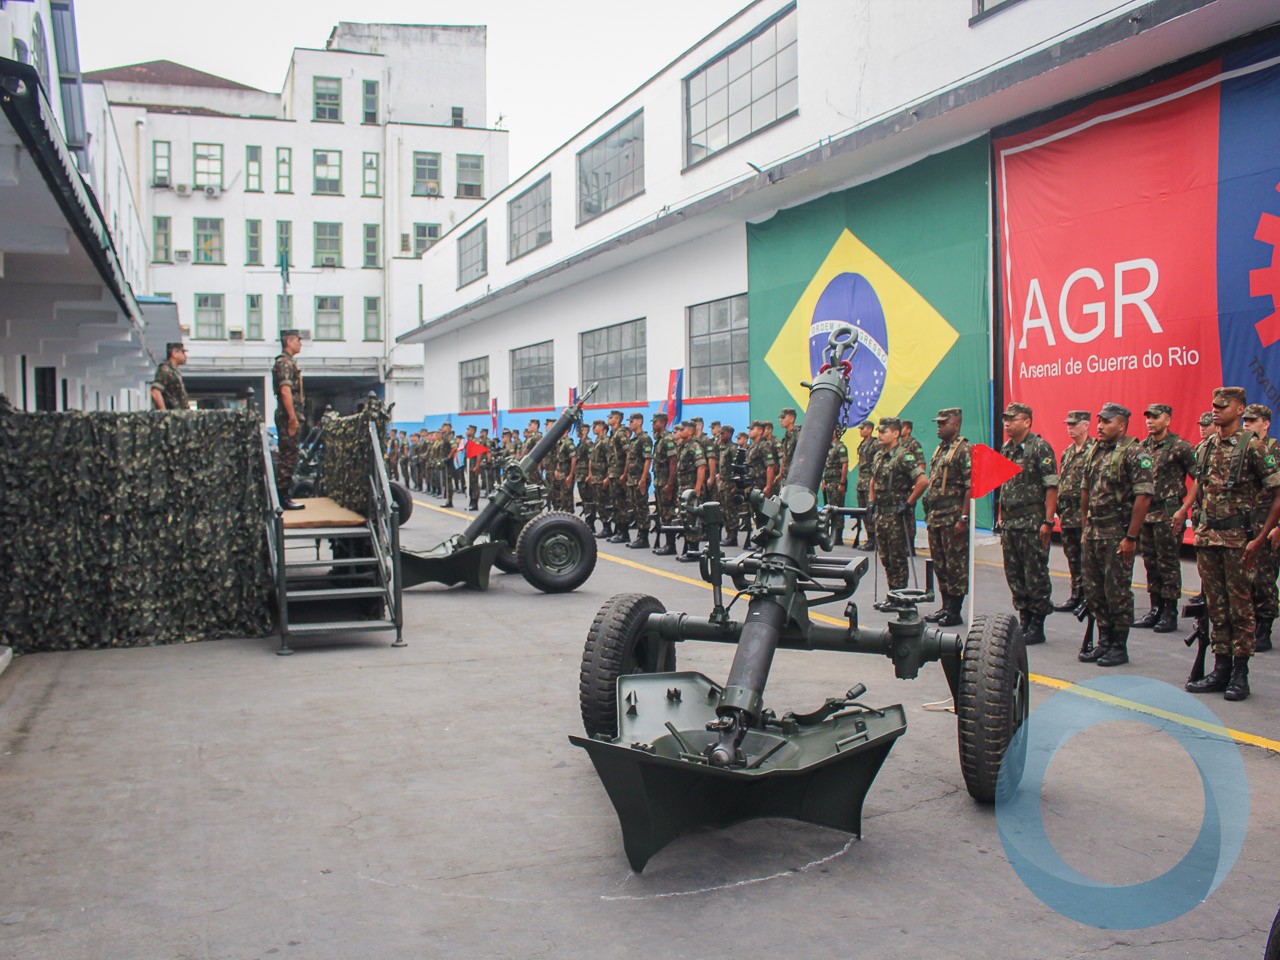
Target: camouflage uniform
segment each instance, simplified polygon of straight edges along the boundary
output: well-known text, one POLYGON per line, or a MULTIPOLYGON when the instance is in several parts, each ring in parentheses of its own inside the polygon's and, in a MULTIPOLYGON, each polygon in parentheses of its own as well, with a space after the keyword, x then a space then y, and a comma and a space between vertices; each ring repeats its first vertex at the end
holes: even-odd
POLYGON ((1195 478, 1195 453, 1190 443, 1169 431, 1158 443, 1148 436, 1139 443, 1154 465, 1154 496, 1141 533, 1140 551, 1143 555, 1148 589, 1153 599, 1176 605, 1181 593, 1181 572, 1179 556, 1181 536, 1172 529, 1171 520, 1185 499, 1187 491, 1186 477, 1195 478))
MULTIPOLYGON (((874 435, 860 442, 857 451, 857 479, 855 488, 856 506, 866 508, 868 501, 872 474, 874 470, 874 460, 879 450, 878 441, 874 435)), ((874 519, 865 524, 867 549, 874 549, 875 540, 874 533, 874 519)))
POLYGON ((1058 487, 1059 482, 1054 451, 1038 434, 1030 433, 1020 445, 1006 439, 1000 453, 1023 469, 1000 488, 1000 520, 1004 570, 1015 609, 1037 617, 1048 616, 1052 610, 1047 547, 1043 545, 1039 532, 1046 519, 1045 510, 1046 490, 1058 487))
POLYGON ((923 464, 916 456, 900 443, 889 449, 882 449, 875 461, 873 477, 873 490, 877 547, 890 591, 908 586, 908 558, 907 523, 911 526, 914 535, 914 515, 903 511, 917 478, 924 474, 923 464))
POLYGON ((615 452, 609 466, 609 484, 608 489, 612 506, 612 517, 615 533, 624 530, 633 522, 630 513, 631 502, 624 476, 626 464, 627 447, 630 431, 620 423, 609 435, 609 442, 615 452))
POLYGON ((1126 436, 1113 443, 1095 442, 1085 467, 1085 481, 1088 498, 1082 569, 1085 600, 1101 631, 1114 631, 1117 638, 1132 625, 1134 610, 1132 583, 1133 558, 1126 559, 1117 551, 1130 525, 1135 498, 1155 493, 1153 462, 1148 451, 1132 438, 1126 436))
POLYGON ((397 471, 397 466, 399 458, 399 437, 393 434, 388 440, 384 455, 384 464, 388 479, 394 482, 398 480, 397 471))
POLYGON ((1084 445, 1079 448, 1073 443, 1065 449, 1061 457, 1059 492, 1057 511, 1061 528, 1062 546, 1069 568, 1071 583, 1071 597, 1076 598, 1083 596, 1082 563, 1082 539, 1084 520, 1081 511, 1082 494, 1084 489, 1084 469, 1095 442, 1092 438, 1086 438, 1084 445))
POLYGON ((665 486, 670 475, 670 465, 677 452, 677 444, 671 433, 663 428, 654 433, 652 453, 652 470, 655 504, 660 526, 669 526, 674 523, 676 503, 680 490, 675 490, 669 498, 665 491, 665 486))
POLYGON ((938 445, 929 466, 929 485, 924 496, 925 519, 929 546, 940 593, 947 596, 964 597, 969 591, 968 555, 969 551, 969 530, 967 525, 963 534, 956 534, 955 526, 968 512, 967 494, 970 488, 971 474, 970 444, 963 436, 938 445))
MULTIPOLYGON (((849 456, 847 447, 842 440, 835 440, 832 444, 824 465, 822 477, 822 492, 825 504, 843 508, 846 500, 849 456)), ((839 516, 837 522, 835 544, 843 543, 844 516, 839 516)))
POLYGON ((773 444, 762 437, 752 442, 748 449, 747 459, 752 487, 764 493, 767 483, 767 471, 770 466, 777 467, 777 456, 773 444))
POLYGON ((165 404, 166 411, 189 410, 189 403, 182 376, 178 368, 166 359, 158 366, 152 386, 160 391, 165 404))
MULTIPOLYGON (((686 490, 696 489, 698 469, 706 467, 706 459, 702 446, 695 437, 677 444, 677 473, 676 477, 677 485, 676 495, 683 511, 684 504, 683 497, 686 490)), ((685 548, 687 553, 695 552, 699 542, 686 538, 685 548)), ((694 502, 701 502, 702 497, 697 497, 694 502)))
POLYGON ((589 459, 593 444, 588 433, 584 434, 578 441, 575 447, 575 463, 573 480, 577 490, 578 499, 582 502, 584 516, 594 516, 595 512, 594 500, 588 486, 587 481, 590 466, 589 459))
POLYGON ((779 442, 779 452, 780 474, 785 475, 785 471, 789 468, 793 458, 801 427, 794 425, 787 429, 779 442))
POLYGON ((554 464, 551 474, 552 489, 551 498, 553 509, 571 513, 574 512, 573 492, 573 461, 576 448, 575 443, 567 433, 557 443, 552 455, 554 464))
POLYGON ((724 533, 727 538, 736 538, 740 530, 740 520, 739 505, 736 501, 739 494, 732 467, 737 461, 739 447, 731 439, 717 443, 715 454, 717 466, 717 497, 721 504, 724 521, 724 533))
POLYGON ((278 450, 275 468, 277 490, 281 498, 288 499, 299 456, 299 444, 302 437, 302 422, 304 418, 304 399, 302 375, 294 357, 283 352, 275 358, 272 375, 276 404, 275 421, 278 439, 278 450), (290 436, 288 429, 288 416, 281 398, 281 389, 286 386, 290 387, 294 411, 299 424, 297 435, 290 436))
POLYGON ((650 475, 645 470, 645 462, 653 459, 653 441, 649 434, 642 430, 633 435, 627 446, 626 477, 626 489, 628 493, 630 515, 638 530, 638 538, 647 537, 649 520, 649 495, 650 475))
POLYGON ((900 438, 900 444, 906 452, 912 453, 921 464, 926 462, 922 445, 919 440, 913 435, 900 438))
POLYGON ((606 433, 597 437, 593 442, 590 458, 591 488, 591 500, 595 507, 593 518, 598 514, 602 524, 610 524, 614 515, 611 491, 604 481, 612 474, 613 465, 616 460, 616 448, 606 433))
MULTIPOLYGON (((1274 621, 1280 613, 1280 597, 1277 590, 1277 577, 1280 572, 1280 553, 1265 540, 1252 569, 1251 582, 1251 591, 1255 620, 1274 621)), ((1255 531, 1262 530, 1271 502, 1270 491, 1262 490, 1252 512, 1252 524, 1255 531)), ((1267 452, 1274 456, 1280 451, 1280 446, 1275 438, 1268 436, 1263 442, 1267 452)))

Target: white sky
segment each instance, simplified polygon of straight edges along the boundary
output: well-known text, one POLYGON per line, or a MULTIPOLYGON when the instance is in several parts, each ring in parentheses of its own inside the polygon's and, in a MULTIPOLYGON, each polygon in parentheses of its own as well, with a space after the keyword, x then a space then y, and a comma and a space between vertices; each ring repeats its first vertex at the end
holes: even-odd
POLYGON ((745 0, 644 0, 632 4, 608 0, 556 0, 540 3, 529 0, 308 0, 216 0, 208 5, 168 0, 77 0, 75 5, 82 69, 87 71, 164 58, 272 92, 280 91, 293 47, 322 48, 337 21, 487 25, 488 125, 503 116, 502 126, 511 132, 509 148, 511 178, 523 172, 749 2, 745 0))

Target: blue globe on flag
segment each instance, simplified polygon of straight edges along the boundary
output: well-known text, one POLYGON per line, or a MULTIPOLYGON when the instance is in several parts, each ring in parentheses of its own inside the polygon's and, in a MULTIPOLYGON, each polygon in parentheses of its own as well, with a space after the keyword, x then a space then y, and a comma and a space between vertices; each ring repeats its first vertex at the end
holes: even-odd
POLYGON ((859 274, 845 272, 838 275, 829 282, 818 299, 810 326, 809 347, 811 374, 816 375, 823 362, 822 354, 831 331, 844 323, 856 329, 858 347, 853 358, 850 382, 852 400, 842 426, 851 427, 867 418, 878 402, 885 384, 888 356, 888 340, 886 318, 878 296, 869 281, 859 274))

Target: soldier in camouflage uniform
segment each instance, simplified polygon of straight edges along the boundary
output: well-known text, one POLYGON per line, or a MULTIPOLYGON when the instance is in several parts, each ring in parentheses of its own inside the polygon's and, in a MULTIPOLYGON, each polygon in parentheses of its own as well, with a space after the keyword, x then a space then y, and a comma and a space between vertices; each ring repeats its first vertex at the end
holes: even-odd
POLYGON ((298 329, 286 329, 281 332, 282 351, 275 359, 272 372, 273 388, 276 398, 275 421, 278 439, 278 448, 275 470, 276 485, 282 508, 291 510, 303 509, 304 505, 296 503, 291 497, 291 487, 298 460, 301 435, 301 421, 304 415, 304 400, 302 376, 295 359, 301 348, 301 339, 298 329))
POLYGON ((878 426, 881 449, 876 458, 869 496, 870 506, 874 513, 878 551, 890 591, 908 587, 908 528, 913 539, 915 531, 914 507, 928 485, 921 461, 901 444, 901 422, 898 418, 882 417, 878 426))
POLYGON ((1069 412, 1065 420, 1071 443, 1062 454, 1059 474, 1060 478, 1057 511, 1061 528, 1062 546, 1070 574, 1071 594, 1065 602, 1053 605, 1056 611, 1075 611, 1084 601, 1082 573, 1082 547, 1084 519, 1081 510, 1082 495, 1084 488, 1084 468, 1094 443, 1089 434, 1091 415, 1089 411, 1075 410, 1069 412))
POLYGON ((590 526, 594 534, 594 504, 588 482, 590 453, 592 445, 587 424, 581 421, 576 427, 577 439, 574 455, 574 475, 572 481, 577 490, 577 496, 583 507, 583 515, 593 517, 590 526))
MULTIPOLYGON (((617 448, 609 439, 606 421, 598 419, 592 425, 594 437, 590 460, 589 481, 592 491, 592 499, 601 520, 601 531, 595 534, 599 540, 613 536, 613 499, 610 481, 617 455, 617 448)), ((590 523, 594 528, 594 515, 590 523)))
POLYGON ((455 476, 457 472, 454 457, 458 437, 453 433, 451 423, 447 422, 441 427, 441 440, 438 452, 439 456, 438 465, 441 477, 446 507, 453 508, 453 495, 455 491, 455 476))
POLYGON ((752 489, 761 491, 766 497, 776 482, 777 463, 776 454, 773 445, 765 440, 766 421, 755 420, 751 423, 749 432, 751 442, 748 448, 747 459, 752 489))
POLYGON ((1154 632, 1167 633, 1177 629, 1177 604, 1181 596, 1180 535, 1175 536, 1170 519, 1187 495, 1187 477, 1194 479, 1195 453, 1190 443, 1169 430, 1173 408, 1166 404, 1152 403, 1144 414, 1149 435, 1140 442, 1153 463, 1155 494, 1142 529, 1140 551, 1143 555, 1151 607, 1146 615, 1132 624, 1136 628, 1154 627, 1154 632))
POLYGON ((1195 693, 1223 692, 1226 700, 1240 701, 1249 697, 1249 660, 1255 651, 1255 627, 1249 570, 1280 515, 1280 468, 1275 457, 1260 440, 1240 428, 1246 392, 1243 387, 1221 387, 1214 391, 1213 420, 1219 435, 1207 438, 1197 463, 1197 479, 1181 508, 1173 516, 1175 530, 1181 527, 1193 502, 1199 501, 1202 516, 1195 530, 1197 565, 1208 607, 1215 666, 1202 680, 1186 683, 1186 690, 1195 693), (1264 491, 1268 491, 1273 499, 1260 529, 1253 529, 1253 512, 1264 491))
MULTIPOLYGON (((864 508, 868 506, 871 479, 874 468, 874 460, 880 448, 879 442, 875 435, 874 424, 869 420, 864 420, 858 425, 861 439, 857 449, 857 479, 855 488, 856 506, 864 508)), ((874 519, 870 519, 864 524, 858 525, 865 530, 861 549, 874 552, 875 544, 874 519)), ((852 547, 859 548, 856 530, 852 547)))
MULTIPOLYGON (((666 429, 668 422, 668 415, 659 411, 651 417, 653 443, 652 456, 652 468, 655 504, 659 527, 669 527, 674 524, 677 501, 676 476, 677 444, 674 435, 666 429)), ((654 555, 676 555, 675 534, 667 533, 663 542, 655 539, 654 555)))
POLYGON ((719 427, 719 441, 715 448, 716 478, 716 496, 721 504, 724 522, 722 546, 737 546, 741 520, 740 509, 741 494, 739 490, 734 471, 734 466, 738 461, 739 449, 733 440, 733 429, 731 425, 726 424, 719 427))
MULTIPOLYGON (((840 507, 845 507, 848 472, 848 450, 842 439, 843 429, 837 426, 833 434, 832 445, 825 462, 822 477, 822 492, 825 504, 840 507)), ((836 518, 837 525, 833 545, 843 545, 844 518, 842 514, 836 518)))
POLYGON ((913 436, 913 421, 904 419, 902 421, 903 428, 900 443, 906 451, 915 455, 918 461, 923 465, 926 461, 922 445, 918 439, 913 436))
POLYGON ((553 485, 551 491, 552 509, 570 513, 574 512, 573 492, 575 468, 576 443, 567 432, 557 443, 548 459, 554 461, 548 475, 553 485))
POLYGON ((793 457, 800 430, 796 425, 797 412, 795 408, 785 407, 779 413, 779 424, 784 431, 783 436, 779 442, 779 462, 780 474, 784 479, 793 457))
POLYGON ((782 470, 780 445, 774 435, 774 426, 771 420, 761 420, 762 433, 760 442, 768 448, 774 462, 777 466, 772 484, 764 490, 764 495, 768 497, 777 493, 785 481, 785 475, 782 470))
POLYGON ((1127 434, 1131 411, 1116 403, 1106 403, 1098 413, 1098 438, 1086 463, 1082 509, 1085 519, 1082 573, 1086 604, 1096 620, 1098 639, 1093 649, 1080 652, 1078 659, 1104 668, 1128 663, 1127 641, 1134 614, 1132 575, 1138 539, 1155 491, 1154 463, 1149 451, 1127 434))
MULTIPOLYGON (((680 425, 676 458, 676 472, 677 496, 683 510, 685 490, 693 490, 695 494, 695 504, 702 502, 707 475, 707 463, 703 448, 695 438, 695 424, 691 421, 684 421, 680 425)), ((696 562, 699 558, 699 542, 686 536, 684 550, 676 559, 680 562, 696 562)))
MULTIPOLYGON (((1272 650, 1272 627, 1280 608, 1277 592, 1277 576, 1280 572, 1280 533, 1273 533, 1262 548, 1252 570, 1251 587, 1255 617, 1255 653, 1272 650)), ((1243 428, 1261 440, 1269 453, 1280 454, 1280 445, 1268 434, 1273 412, 1265 404, 1250 404, 1245 409, 1242 419, 1243 428)), ((1253 529, 1261 529, 1269 506, 1269 497, 1264 491, 1253 511, 1253 529)))
POLYGON ((633 413, 628 420, 632 438, 628 441, 625 478, 630 501, 630 512, 637 529, 636 539, 625 544, 630 549, 649 548, 649 490, 653 452, 653 441, 644 428, 644 417, 642 413, 633 413))
POLYGON ((158 410, 185 411, 189 409, 189 403, 182 376, 178 368, 186 362, 187 357, 185 345, 180 342, 169 342, 166 346, 166 360, 159 364, 150 391, 153 407, 158 410))
POLYGON ((625 479, 627 452, 631 434, 628 428, 623 425, 623 411, 612 410, 607 419, 609 430, 609 440, 614 449, 614 458, 610 463, 610 468, 608 490, 611 502, 613 531, 608 542, 623 543, 627 542, 629 529, 632 522, 631 511, 631 500, 625 479))
POLYGON ((1022 637, 1026 644, 1044 643, 1043 620, 1052 612, 1051 589, 1048 568, 1048 550, 1056 509, 1059 479, 1054 451, 1040 436, 1032 432, 1033 412, 1029 405, 1014 401, 1008 405, 1002 416, 1007 439, 1001 450, 1002 455, 1021 467, 1021 471, 1000 488, 999 519, 1005 576, 1022 625, 1022 637))
POLYGON ((959 408, 943 408, 935 419, 939 441, 929 465, 927 490, 924 497, 927 536, 942 603, 941 609, 923 619, 943 626, 954 626, 963 623, 961 612, 969 587, 969 504, 972 498, 970 444, 960 433, 963 411, 959 408))

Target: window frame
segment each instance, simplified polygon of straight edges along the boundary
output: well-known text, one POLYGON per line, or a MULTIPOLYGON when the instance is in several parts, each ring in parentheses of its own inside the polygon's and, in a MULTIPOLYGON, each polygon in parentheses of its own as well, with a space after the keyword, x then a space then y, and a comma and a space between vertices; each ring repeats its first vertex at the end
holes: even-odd
POLYGON ((193 335, 196 340, 227 340, 226 322, 225 295, 221 293, 198 293, 194 293, 193 335), (207 331, 207 321, 201 321, 201 309, 218 310, 218 319, 216 323, 217 335, 209 335, 207 331), (201 307, 201 298, 217 298, 218 304, 216 308, 211 303, 201 307), (202 323, 206 325, 202 333, 202 323))
POLYGON ((313 221, 313 267, 343 268, 343 221, 313 221), (336 227, 336 234, 321 238, 321 227, 327 228, 336 227), (322 240, 326 247, 332 243, 336 243, 336 255, 331 251, 326 250, 322 253, 322 240), (324 256, 336 256, 336 262, 332 264, 326 264, 321 261, 324 256))
MULTIPOLYGON (((640 108, 616 124, 577 153, 575 157, 576 196, 576 225, 580 227, 635 198, 645 193, 645 159, 644 109, 640 108), (639 146, 639 166, 628 172, 626 177, 638 176, 638 185, 632 192, 609 203, 601 202, 598 209, 587 212, 587 195, 583 190, 585 178, 584 158, 626 127, 638 120, 640 125, 639 146)), ((607 196, 608 186, 603 191, 597 190, 595 196, 607 196)), ((609 160, 605 160, 596 165, 595 171, 599 171, 609 160)))
MULTIPOLYGON (((224 222, 223 218, 193 217, 193 232, 192 263, 204 265, 225 265, 225 258, 226 252, 224 222), (208 224, 216 224, 217 254, 217 259, 202 259, 201 232, 200 225, 202 221, 208 224)), ((213 236, 215 231, 206 229, 206 235, 213 236)))
POLYGON ((552 407, 555 403, 555 369, 554 340, 549 339, 510 350, 509 358, 511 383, 511 409, 524 410, 552 407), (521 383, 521 374, 530 371, 544 371, 548 375, 535 382, 521 383), (533 356, 527 363, 522 354, 535 349, 546 348, 545 360, 541 355, 533 356))
POLYGON ((488 275, 487 218, 465 233, 459 236, 457 242, 458 290, 488 275), (464 274, 464 267, 468 265, 466 258, 470 249, 464 249, 464 244, 479 233, 479 247, 481 254, 478 261, 480 265, 480 271, 470 276, 464 274))
POLYGON ((246 319, 244 335, 246 340, 264 340, 263 313, 263 295, 259 293, 247 293, 246 298, 246 319))
POLYGON ((413 226, 412 241, 412 256, 419 257, 428 249, 435 245, 441 239, 442 233, 441 224, 429 222, 415 222, 413 226), (420 228, 425 228, 420 232, 424 235, 420 238, 427 242, 419 249, 420 228), (429 236, 431 228, 435 228, 435 237, 429 236))
POLYGON ((381 197, 381 155, 377 152, 362 152, 362 197, 381 197), (371 169, 373 174, 371 186, 369 174, 371 169), (369 162, 372 157, 372 166, 369 162))
POLYGON ((258 219, 245 219, 245 265, 263 266, 262 236, 262 221, 258 219))
POLYGON ((362 267, 366 269, 375 269, 382 267, 381 254, 381 223, 364 223, 362 233, 362 267), (372 240, 373 247, 371 256, 370 244, 372 240))
POLYGON ((292 157, 292 147, 276 147, 276 185, 275 194, 293 194, 292 157))
POLYGON ((278 332, 294 327, 293 294, 276 294, 278 332))
POLYGON ((362 299, 364 303, 363 322, 364 338, 365 342, 381 342, 383 338, 382 329, 381 296, 367 296, 362 299), (375 324, 373 336, 370 332, 370 317, 374 318, 375 324))
POLYGON ((173 263, 172 216, 153 216, 152 251, 152 263, 173 263), (162 234, 164 239, 163 248, 165 255, 161 256, 161 240, 162 234), (163 222, 163 232, 161 228, 163 222))
POLYGON ((276 220, 276 254, 275 265, 278 269, 281 264, 281 258, 282 250, 287 253, 286 264, 290 267, 294 266, 295 252, 295 247, 293 243, 292 220, 276 220), (283 236, 287 242, 282 245, 281 241, 283 236))
POLYGON ((746 396, 750 390, 750 361, 746 335, 749 328, 748 297, 744 293, 688 305, 685 310, 685 344, 687 352, 688 398, 693 399, 717 399, 746 396), (727 336, 730 353, 728 359, 715 358, 715 362, 695 363, 695 357, 699 351, 694 342, 695 337, 708 342, 708 349, 713 338, 721 335, 727 336), (700 388, 699 372, 725 366, 729 366, 729 387, 727 392, 700 388), (721 330, 712 330, 713 312, 720 303, 725 305, 728 325, 721 330), (706 331, 695 335, 695 312, 701 308, 706 308, 706 331), (740 344, 744 355, 741 360, 734 360, 733 352, 740 344), (742 376, 741 389, 737 389, 739 372, 742 376), (741 308, 739 319, 737 308, 739 304, 741 308), (735 327, 735 322, 740 319, 740 324, 735 327))
POLYGON ((343 153, 341 149, 313 148, 313 195, 326 196, 342 196, 342 169, 343 153), (320 174, 323 166, 326 173, 333 173, 336 167, 336 176, 327 176, 322 180, 320 174), (337 159, 335 164, 331 161, 335 155, 337 159), (321 189, 322 182, 326 185, 325 189, 321 189), (332 183, 332 189, 327 188, 332 183))
POLYGON ((549 173, 508 202, 508 264, 551 243, 553 238, 552 219, 552 192, 551 175, 549 173), (538 206, 517 213, 515 206, 544 186, 546 190, 545 200, 538 200, 538 206), (535 243, 522 249, 518 249, 520 239, 531 235, 535 237, 535 243), (539 242, 536 238, 541 235, 541 226, 546 226, 545 239, 539 242), (518 228, 518 221, 526 221, 532 229, 518 228), (545 220, 536 217, 537 212, 541 210, 545 205, 545 220))
POLYGON ((412 196, 419 197, 438 197, 443 196, 442 172, 442 154, 434 151, 414 151, 412 158, 412 196), (430 177, 419 178, 419 167, 420 157, 428 169, 431 163, 430 158, 434 158, 434 163, 436 175, 434 181, 430 177), (435 186, 430 186, 434 182, 435 186))
POLYGON ((456 199, 484 199, 485 158, 483 154, 466 154, 458 153, 455 159, 455 169, 456 199), (469 178, 464 180, 464 161, 468 163, 468 178, 478 169, 478 181, 469 178), (476 187, 476 193, 465 192, 464 188, 476 187))
POLYGON ((215 187, 220 191, 223 187, 224 161, 225 154, 224 145, 219 143, 201 142, 194 142, 192 146, 193 152, 193 188, 215 187), (216 157, 211 152, 201 157, 201 148, 216 149, 216 157), (212 178, 216 170, 216 181, 212 178), (205 169, 201 169, 203 160, 205 169))
POLYGON ((488 412, 491 398, 490 381, 490 357, 486 355, 465 360, 459 362, 459 392, 460 402, 459 410, 462 414, 488 412), (481 399, 481 393, 477 388, 468 393, 468 380, 474 386, 476 382, 483 380, 483 400, 478 403, 474 402, 481 399), (483 372, 467 372, 468 364, 483 364, 483 372))
POLYGON ((380 105, 379 88, 379 80, 362 79, 362 123, 368 125, 377 125, 379 121, 379 109, 380 105), (372 119, 370 119, 370 100, 372 96, 372 119))
POLYGON ((257 145, 246 145, 246 179, 245 192, 263 193, 262 180, 262 147, 257 145), (257 151, 257 157, 253 157, 253 151, 257 151))
POLYGON ((342 123, 342 77, 313 76, 312 121, 326 123, 342 123), (321 117, 320 86, 321 82, 336 84, 335 98, 332 103, 326 103, 325 110, 333 109, 335 116, 329 117, 321 117))
POLYGON ((998 0, 992 5, 990 0, 972 0, 972 14, 968 22, 970 27, 1000 13, 1022 1, 1020 0, 998 0))
POLYGON ((343 303, 344 297, 340 295, 322 295, 316 294, 313 300, 313 329, 312 336, 314 341, 339 342, 344 340, 343 332, 343 303), (330 336, 322 334, 321 314, 322 310, 327 315, 336 313, 336 322, 337 336, 330 336), (336 301, 336 311, 331 307, 322 307, 322 301, 336 301))
POLYGON ((152 144, 152 187, 159 187, 172 186, 173 182, 172 167, 172 142, 168 140, 154 140, 152 144), (159 149, 163 144, 163 165, 164 169, 162 174, 160 168, 161 151, 159 149), (160 182, 162 175, 165 182, 160 182))
POLYGON ((647 402, 647 316, 579 332, 579 351, 580 383, 600 382, 600 386, 593 400, 598 404, 630 404, 647 402), (643 342, 629 348, 610 344, 609 332, 617 329, 619 342, 624 339, 629 325, 638 331, 643 342), (624 371, 626 355, 624 351, 634 352, 639 357, 639 363, 634 363, 632 372, 624 371), (588 351, 588 338, 604 335, 603 349, 588 351), (609 358, 614 358, 619 372, 615 375, 608 374, 609 358), (628 380, 634 388, 634 396, 621 388, 628 380), (600 371, 597 358, 604 358, 604 372, 600 371))

